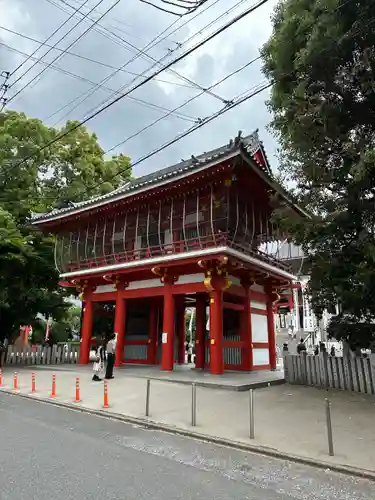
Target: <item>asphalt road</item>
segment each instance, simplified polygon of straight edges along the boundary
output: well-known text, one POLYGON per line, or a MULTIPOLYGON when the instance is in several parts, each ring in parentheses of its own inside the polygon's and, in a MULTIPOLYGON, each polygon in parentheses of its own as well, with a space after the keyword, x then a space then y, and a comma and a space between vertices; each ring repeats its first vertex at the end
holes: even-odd
POLYGON ((137 427, 82 413, 68 410, 0 393, 0 500, 88 500, 92 499, 125 500, 246 500, 288 500, 292 499, 325 500, 373 500, 375 496, 375 483, 265 457, 228 449, 165 433, 145 430, 137 427))

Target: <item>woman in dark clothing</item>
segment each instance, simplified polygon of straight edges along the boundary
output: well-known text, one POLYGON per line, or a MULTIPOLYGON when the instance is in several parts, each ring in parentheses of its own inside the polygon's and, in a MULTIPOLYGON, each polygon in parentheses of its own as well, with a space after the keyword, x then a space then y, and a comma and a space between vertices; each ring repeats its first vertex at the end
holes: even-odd
POLYGON ((113 373, 113 369, 115 361, 116 336, 117 335, 113 334, 110 339, 107 343, 106 349, 107 357, 107 361, 105 378, 108 379, 112 379, 114 378, 113 373))

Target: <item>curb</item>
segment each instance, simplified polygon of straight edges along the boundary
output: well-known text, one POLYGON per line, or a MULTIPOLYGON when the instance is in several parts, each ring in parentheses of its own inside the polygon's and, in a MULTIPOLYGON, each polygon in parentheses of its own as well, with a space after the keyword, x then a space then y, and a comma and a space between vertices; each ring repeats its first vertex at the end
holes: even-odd
POLYGON ((165 432, 209 443, 227 447, 233 449, 243 451, 309 466, 330 471, 373 481, 375 481, 375 472, 347 465, 330 463, 324 461, 283 452, 272 448, 244 443, 229 439, 211 436, 197 432, 172 426, 154 421, 141 417, 133 417, 108 411, 91 409, 72 403, 68 403, 29 395, 2 388, 0 392, 12 396, 16 396, 36 402, 40 402, 67 409, 110 419, 121 422, 135 425, 142 428, 165 432))

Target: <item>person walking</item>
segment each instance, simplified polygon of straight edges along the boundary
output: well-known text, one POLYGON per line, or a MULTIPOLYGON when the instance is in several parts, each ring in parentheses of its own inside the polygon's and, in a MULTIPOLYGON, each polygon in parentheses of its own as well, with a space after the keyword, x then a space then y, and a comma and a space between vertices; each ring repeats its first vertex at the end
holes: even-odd
POLYGON ((116 338, 116 337, 116 334, 112 334, 106 346, 107 360, 105 379, 112 379, 114 378, 113 373, 113 369, 115 361, 116 338))
POLYGON ((193 349, 191 342, 188 342, 187 345, 187 363, 190 364, 192 363, 192 359, 193 349))
POLYGON ((100 373, 104 366, 105 354, 104 344, 102 343, 97 346, 96 351, 96 358, 93 364, 93 370, 94 372, 92 380, 95 381, 99 381, 103 380, 100 377, 100 373))

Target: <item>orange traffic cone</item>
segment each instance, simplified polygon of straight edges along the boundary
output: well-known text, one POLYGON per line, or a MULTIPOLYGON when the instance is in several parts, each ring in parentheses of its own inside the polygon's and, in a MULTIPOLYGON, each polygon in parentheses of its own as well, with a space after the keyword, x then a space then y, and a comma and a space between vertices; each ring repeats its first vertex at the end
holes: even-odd
POLYGON ((31 388, 31 392, 34 393, 36 392, 36 376, 34 372, 32 374, 32 381, 31 388))
POLYGON ((108 397, 108 387, 106 379, 104 382, 104 397, 103 408, 109 408, 108 397))
POLYGON ((13 390, 18 390, 18 376, 17 372, 14 372, 13 385, 13 390))
POLYGON ((49 397, 53 398, 56 398, 56 376, 54 373, 52 376, 52 387, 51 396, 49 397))
POLYGON ((0 387, 3 387, 3 382, 2 373, 2 369, 0 369, 0 387))
POLYGON ((76 382, 75 399, 76 400, 72 401, 76 403, 81 402, 80 396, 80 392, 79 377, 76 378, 76 382))

